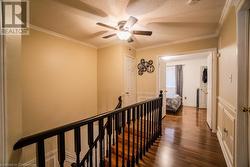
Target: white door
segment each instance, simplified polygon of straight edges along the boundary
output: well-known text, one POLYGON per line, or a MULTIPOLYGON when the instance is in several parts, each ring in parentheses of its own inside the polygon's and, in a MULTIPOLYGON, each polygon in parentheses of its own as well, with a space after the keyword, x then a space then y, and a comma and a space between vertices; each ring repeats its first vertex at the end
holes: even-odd
POLYGON ((159 77, 158 81, 159 79, 158 88, 158 95, 161 89, 163 92, 163 101, 162 116, 164 116, 166 112, 166 92, 167 94, 166 87, 166 62, 160 58, 159 59, 159 77))
POLYGON ((126 106, 137 102, 136 98, 137 100, 136 93, 136 62, 135 58, 130 57, 126 56, 125 55, 124 66, 124 104, 123 102, 124 106, 126 106))

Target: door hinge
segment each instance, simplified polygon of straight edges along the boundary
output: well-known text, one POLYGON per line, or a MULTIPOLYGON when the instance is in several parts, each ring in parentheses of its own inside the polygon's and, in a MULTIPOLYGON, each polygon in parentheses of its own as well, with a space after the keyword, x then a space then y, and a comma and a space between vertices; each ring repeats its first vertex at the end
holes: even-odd
POLYGON ((241 111, 244 112, 250 112, 250 107, 242 107, 241 111))

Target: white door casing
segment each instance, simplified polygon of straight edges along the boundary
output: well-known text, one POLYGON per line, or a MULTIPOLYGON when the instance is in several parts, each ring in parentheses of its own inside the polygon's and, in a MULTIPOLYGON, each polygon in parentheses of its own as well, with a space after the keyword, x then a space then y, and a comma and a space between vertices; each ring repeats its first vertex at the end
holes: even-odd
POLYGON ((130 105, 131 104, 136 103, 137 99, 136 92, 136 62, 135 58, 129 57, 130 56, 125 56, 124 61, 124 106, 130 105))
POLYGON ((214 133, 215 131, 216 133, 217 121, 217 111, 216 106, 217 100, 216 102, 217 92, 217 51, 212 51, 208 57, 208 76, 207 95, 207 120, 208 124, 214 133))
POLYGON ((158 61, 158 66, 159 64, 158 72, 159 76, 158 95, 161 89, 163 92, 163 103, 162 112, 162 116, 164 116, 166 111, 166 64, 160 57, 158 61))
POLYGON ((212 128, 212 93, 211 95, 212 91, 212 60, 213 62, 212 57, 212 53, 209 54, 211 55, 209 55, 207 60, 208 74, 207 92, 207 123, 209 126, 211 130, 212 128))
POLYGON ((217 77, 218 69, 217 65, 218 61, 218 55, 217 51, 213 51, 212 54, 212 71, 211 71, 212 73, 211 78, 212 76, 211 91, 211 105, 212 115, 212 119, 211 121, 212 127, 211 127, 213 132, 216 133, 217 129, 217 77))

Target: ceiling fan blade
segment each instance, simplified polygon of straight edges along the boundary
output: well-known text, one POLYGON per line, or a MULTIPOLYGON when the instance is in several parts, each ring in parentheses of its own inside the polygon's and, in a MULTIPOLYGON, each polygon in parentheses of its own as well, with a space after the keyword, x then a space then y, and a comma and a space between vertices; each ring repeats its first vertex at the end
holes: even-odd
POLYGON ((134 41, 132 37, 130 37, 127 42, 130 43, 134 41))
POLYGON ((111 34, 103 37, 101 37, 106 39, 112 37, 116 35, 116 32, 115 34, 111 34))
POLYGON ((125 30, 130 30, 133 26, 138 20, 138 19, 132 16, 131 15, 125 24, 124 27, 125 30))
POLYGON ((116 30, 118 29, 112 26, 109 26, 109 25, 98 22, 97 24, 96 22, 97 25, 111 29, 116 30))
POLYGON ((151 36, 152 35, 152 31, 133 31, 133 34, 138 35, 144 35, 151 36))
POLYGON ((105 31, 99 31, 89 35, 85 36, 86 39, 91 39, 102 36, 103 35, 108 32, 107 30, 105 31))

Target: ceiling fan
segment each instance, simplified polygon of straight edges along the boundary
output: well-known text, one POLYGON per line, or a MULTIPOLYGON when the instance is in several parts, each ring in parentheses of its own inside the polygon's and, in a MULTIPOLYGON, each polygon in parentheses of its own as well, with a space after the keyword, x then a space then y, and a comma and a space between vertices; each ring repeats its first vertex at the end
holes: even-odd
POLYGON ((152 35, 152 31, 148 31, 132 30, 132 28, 138 20, 138 19, 132 16, 131 15, 127 21, 119 21, 117 27, 115 27, 105 24, 99 22, 97 23, 96 24, 103 27, 111 29, 117 31, 114 33, 103 37, 101 37, 105 39, 110 38, 117 35, 117 37, 121 40, 125 40, 129 42, 133 42, 134 41, 132 37, 132 35, 141 35, 150 36, 152 35))

